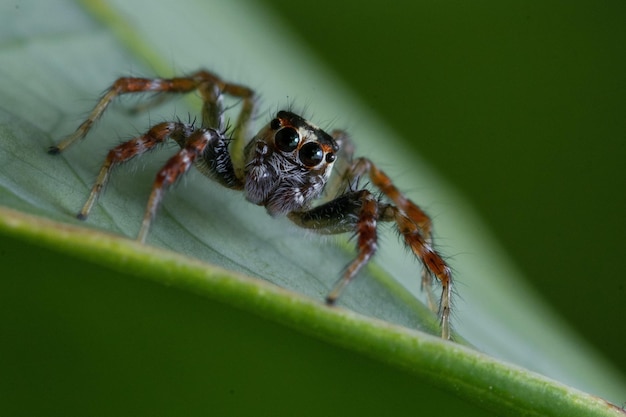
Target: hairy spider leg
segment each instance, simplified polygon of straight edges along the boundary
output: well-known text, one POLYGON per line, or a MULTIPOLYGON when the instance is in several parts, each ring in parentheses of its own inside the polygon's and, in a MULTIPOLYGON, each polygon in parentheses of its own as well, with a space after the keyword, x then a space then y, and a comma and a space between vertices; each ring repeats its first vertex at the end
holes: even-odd
POLYGON ((115 81, 98 102, 85 121, 70 135, 55 146, 49 147, 49 153, 58 154, 87 135, 93 125, 102 115, 110 103, 119 95, 145 92, 188 93, 197 90, 203 99, 202 116, 202 130, 197 134, 203 137, 211 131, 213 140, 207 148, 208 138, 202 147, 195 143, 194 123, 186 124, 179 122, 166 122, 155 125, 143 135, 132 139, 110 150, 100 170, 95 183, 86 202, 76 217, 86 219, 107 182, 111 172, 114 167, 146 152, 170 138, 176 141, 182 149, 179 153, 170 159, 159 175, 168 174, 167 178, 157 177, 140 232, 139 240, 144 241, 152 218, 160 201, 161 190, 171 183, 168 179, 176 169, 182 170, 176 178, 189 169, 187 161, 195 162, 202 173, 230 188, 240 189, 243 182, 244 172, 243 149, 246 141, 247 127, 254 111, 254 91, 242 85, 225 82, 217 76, 205 70, 201 70, 188 76, 167 79, 124 77, 115 81), (236 124, 232 132, 232 140, 223 136, 224 130, 222 97, 226 94, 241 98, 243 102, 236 124), (194 152, 201 148, 206 152, 201 159, 194 152), (232 158, 229 149, 229 143, 237 157, 232 158))
POLYGON ((339 146, 340 150, 338 154, 334 169, 335 174, 329 181, 326 187, 340 192, 345 191, 340 189, 341 186, 351 188, 356 187, 359 179, 363 175, 368 174, 374 185, 378 188, 412 219, 418 224, 426 240, 431 241, 432 222, 429 216, 418 206, 409 199, 404 196, 393 184, 389 177, 375 166, 372 161, 366 158, 360 158, 353 160, 355 148, 349 135, 344 130, 334 130, 331 134, 339 146))
POLYGON ((361 205, 358 215, 358 219, 356 225, 357 247, 358 255, 348 266, 342 277, 340 278, 326 298, 327 304, 334 304, 340 295, 342 291, 351 281, 361 269, 365 265, 366 265, 377 250, 377 224, 379 207, 376 197, 367 190, 362 190, 356 195, 361 205))
POLYGON ((378 200, 369 190, 360 190, 344 194, 326 203, 308 210, 288 213, 288 218, 298 226, 312 230, 320 234, 336 234, 354 231, 357 238, 357 256, 348 266, 342 276, 337 282, 326 298, 327 304, 334 304, 343 290, 357 274, 363 266, 367 264, 377 249, 377 223, 380 217, 378 200))
MULTIPOLYGON (((340 293, 362 266, 369 260, 376 250, 376 221, 393 221, 406 244, 423 265, 422 284, 428 295, 429 307, 441 316, 442 339, 450 339, 450 327, 449 322, 451 303, 452 273, 448 265, 433 247, 431 235, 431 220, 418 206, 400 192, 387 175, 366 158, 358 158, 342 172, 335 172, 341 181, 348 183, 350 187, 355 187, 360 177, 367 174, 372 182, 395 205, 383 204, 372 197, 371 193, 365 190, 349 192, 333 200, 305 212, 289 214, 290 219, 300 226, 324 234, 348 232, 357 228, 359 255, 333 289, 327 299, 331 303, 339 297, 340 293), (438 308, 430 287, 433 276, 442 284, 442 290, 438 308), (373 212, 370 206, 374 200, 377 204, 377 216, 372 222, 369 218, 373 212), (362 192, 370 196, 365 197, 362 192)), ((347 136, 341 136, 337 133, 338 138, 347 139, 347 136)))
MULTIPOLYGON (((365 158, 360 158, 354 161, 353 157, 355 148, 348 133, 342 130, 334 130, 331 134, 338 144, 340 148, 334 169, 334 173, 325 187, 325 193, 323 201, 328 201, 334 197, 348 190, 354 190, 358 188, 358 183, 361 176, 368 174, 375 185, 399 207, 407 212, 410 218, 418 224, 427 243, 433 244, 431 219, 414 203, 403 195, 392 183, 388 176, 374 166, 371 161, 365 158)), ((437 304, 432 288, 432 277, 427 268, 423 268, 421 275, 421 289, 426 293, 429 308, 434 312, 438 312, 440 308, 437 304)))
POLYGON ((441 256, 433 249, 432 240, 432 223, 430 217, 417 205, 401 193, 386 174, 381 170, 370 160, 366 158, 360 158, 355 161, 351 170, 353 176, 358 177, 366 173, 377 188, 394 203, 398 211, 394 217, 405 242, 422 262, 424 266, 422 273, 422 287, 426 292, 430 308, 434 311, 439 311, 442 318, 442 337, 449 338, 449 328, 450 298, 452 281, 451 270, 441 256), (442 291, 438 308, 436 307, 432 290, 432 279, 433 275, 442 284, 442 291))
POLYGON ((446 339, 450 339, 450 317, 451 305, 452 273, 450 268, 437 251, 433 247, 423 235, 422 230, 416 222, 397 207, 391 206, 390 209, 394 214, 396 225, 406 244, 420 261, 424 264, 424 269, 428 271, 428 275, 432 274, 438 279, 442 286, 442 291, 440 299, 440 307, 442 338, 446 339))
POLYGON ((137 239, 141 242, 145 242, 150 226, 163 197, 165 190, 189 170, 194 162, 204 174, 225 186, 236 189, 242 186, 235 176, 227 149, 229 140, 219 130, 203 128, 195 130, 193 125, 176 122, 165 122, 154 126, 143 135, 122 144, 110 150, 101 169, 87 201, 77 217, 81 219, 85 219, 102 191, 114 167, 146 152, 169 139, 175 140, 181 148, 175 155, 171 157, 156 175, 137 239))
POLYGON ((190 136, 194 129, 192 125, 178 122, 164 122, 156 125, 151 128, 144 134, 134 138, 113 148, 109 151, 101 168, 87 200, 83 207, 77 215, 79 219, 83 220, 87 218, 92 208, 98 197, 102 192, 107 182, 114 167, 146 152, 151 150, 171 137, 183 146, 186 138, 190 136))
MULTIPOLYGON (((189 93, 197 90, 203 98, 203 127, 219 129, 223 128, 221 119, 223 111, 221 104, 221 95, 226 94, 240 98, 244 101, 233 133, 235 155, 243 154, 247 127, 253 114, 254 106, 254 91, 244 86, 226 82, 214 74, 204 70, 200 70, 188 76, 171 78, 151 78, 123 77, 116 80, 100 99, 87 118, 74 132, 56 145, 49 148, 49 153, 56 154, 63 151, 77 141, 85 137, 95 123, 102 115, 111 102, 118 96, 125 94, 152 92, 161 93, 189 93)), ((235 158, 235 170, 239 178, 243 178, 243 156, 235 158)))
POLYGON ((255 94, 253 90, 245 86, 237 84, 225 82, 215 75, 206 71, 199 71, 197 74, 211 81, 199 85, 198 88, 203 100, 203 126, 215 128, 220 130, 224 129, 222 97, 225 94, 242 99, 241 107, 239 111, 239 115, 231 132, 232 142, 230 145, 230 155, 235 175, 239 180, 243 180, 245 175, 244 171, 245 167, 244 152, 244 148, 248 140, 249 128, 250 122, 254 114, 255 104, 255 94))
POLYGON ((213 129, 207 129, 203 128, 195 131, 181 144, 181 148, 175 155, 171 157, 156 175, 137 239, 140 242, 144 243, 148 234, 150 226, 158 208, 163 198, 164 193, 168 187, 176 182, 183 175, 188 172, 192 165, 204 156, 208 148, 224 141, 223 134, 213 129))
MULTIPOLYGON (((372 161, 366 158, 359 158, 353 162, 346 175, 349 178, 358 178, 363 175, 367 174, 375 186, 379 189, 403 212, 418 226, 425 242, 431 246, 433 245, 432 230, 432 222, 430 218, 420 207, 405 196, 395 186, 391 180, 382 170, 378 169, 372 161)), ((433 275, 427 267, 422 270, 421 279, 421 288, 426 293, 429 306, 431 310, 436 312, 443 307, 441 304, 438 306, 435 300, 432 288, 432 280, 433 275)))
POLYGON ((398 230, 407 245, 428 271, 434 275, 442 284, 442 292, 440 301, 441 309, 441 335, 445 340, 450 338, 451 285, 452 281, 451 270, 443 259, 425 238, 419 225, 398 207, 380 202, 369 190, 360 190, 346 193, 329 202, 305 211, 289 213, 288 217, 297 225, 311 230, 321 234, 337 234, 356 230, 358 255, 332 289, 326 299, 329 304, 333 304, 339 297, 342 291, 377 251, 377 222, 395 222, 398 230))

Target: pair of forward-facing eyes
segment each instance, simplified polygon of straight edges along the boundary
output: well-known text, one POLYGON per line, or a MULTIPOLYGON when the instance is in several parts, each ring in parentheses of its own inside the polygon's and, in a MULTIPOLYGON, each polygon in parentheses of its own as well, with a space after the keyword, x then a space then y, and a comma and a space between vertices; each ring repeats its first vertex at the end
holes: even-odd
POLYGON ((325 154, 320 144, 316 141, 311 141, 301 144, 302 138, 299 131, 295 128, 291 126, 287 126, 281 127, 280 119, 274 119, 271 124, 272 128, 277 127, 274 137, 274 141, 276 146, 280 151, 288 153, 294 152, 299 146, 298 155, 299 160, 307 167, 315 167, 325 160, 327 164, 334 162, 336 156, 334 152, 330 151, 325 154))

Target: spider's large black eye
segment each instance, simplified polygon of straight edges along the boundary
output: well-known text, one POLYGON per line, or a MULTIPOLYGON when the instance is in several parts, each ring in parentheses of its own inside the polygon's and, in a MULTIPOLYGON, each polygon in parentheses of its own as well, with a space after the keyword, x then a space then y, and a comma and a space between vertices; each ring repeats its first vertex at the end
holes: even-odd
POLYGON ((290 127, 286 127, 276 132, 274 140, 277 147, 282 151, 286 152, 290 152, 296 149, 298 144, 300 140, 300 137, 296 129, 290 127))
POLYGON ((309 142, 302 146, 299 152, 299 157, 302 163, 306 166, 312 167, 318 165, 323 159, 324 154, 319 144, 313 142, 309 142))

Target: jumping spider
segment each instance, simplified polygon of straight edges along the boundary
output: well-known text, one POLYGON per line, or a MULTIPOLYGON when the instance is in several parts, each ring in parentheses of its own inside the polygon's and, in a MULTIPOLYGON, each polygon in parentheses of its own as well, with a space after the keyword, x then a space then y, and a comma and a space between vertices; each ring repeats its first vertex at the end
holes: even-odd
POLYGON ((377 222, 394 222, 406 245, 423 265, 422 284, 429 294, 433 275, 441 284, 442 290, 439 305, 442 338, 450 339, 451 270, 432 245, 430 218, 415 204, 398 190, 387 175, 367 158, 353 158, 353 147, 344 131, 334 131, 329 134, 291 111, 281 111, 248 142, 244 136, 254 110, 254 91, 244 86, 228 82, 211 73, 202 70, 187 76, 168 79, 121 78, 114 82, 76 131, 48 151, 53 154, 58 154, 87 135, 95 121, 101 117, 107 107, 118 95, 143 92, 182 93, 198 92, 203 101, 201 126, 175 121, 156 124, 145 133, 113 148, 109 151, 86 203, 77 215, 81 220, 87 217, 114 167, 146 152, 170 139, 174 140, 181 148, 159 171, 154 182, 137 240, 144 242, 164 192, 194 165, 206 176, 228 188, 243 191, 248 202, 265 207, 270 216, 285 215, 298 226, 323 234, 355 233, 358 253, 326 298, 328 305, 335 302, 343 289, 369 261, 377 249, 377 222), (241 100, 241 109, 235 127, 229 133, 223 120, 224 108, 222 101, 224 94, 241 100), (358 189, 358 179, 365 175, 381 191, 380 197, 366 189, 358 189), (334 164, 337 172, 331 177, 334 164), (328 190, 336 190, 336 197, 328 190))

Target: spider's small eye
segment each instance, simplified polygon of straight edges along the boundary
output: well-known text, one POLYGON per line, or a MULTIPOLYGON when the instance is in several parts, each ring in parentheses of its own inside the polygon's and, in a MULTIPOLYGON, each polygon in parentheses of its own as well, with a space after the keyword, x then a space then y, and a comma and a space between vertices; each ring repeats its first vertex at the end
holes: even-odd
POLYGON ((290 127, 286 127, 276 132, 274 139, 277 146, 281 151, 287 152, 291 152, 296 149, 300 140, 300 137, 296 129, 290 127))
POLYGON ((327 163, 331 163, 335 161, 336 157, 336 155, 334 153, 330 152, 326 155, 326 159, 325 157, 327 163))
POLYGON ((299 157, 302 163, 306 166, 312 167, 318 165, 322 161, 324 154, 321 148, 318 143, 313 142, 309 142, 302 146, 299 152, 299 157))
POLYGON ((276 130, 280 129, 281 125, 281 123, 280 119, 276 118, 271 121, 270 126, 272 130, 276 130))

